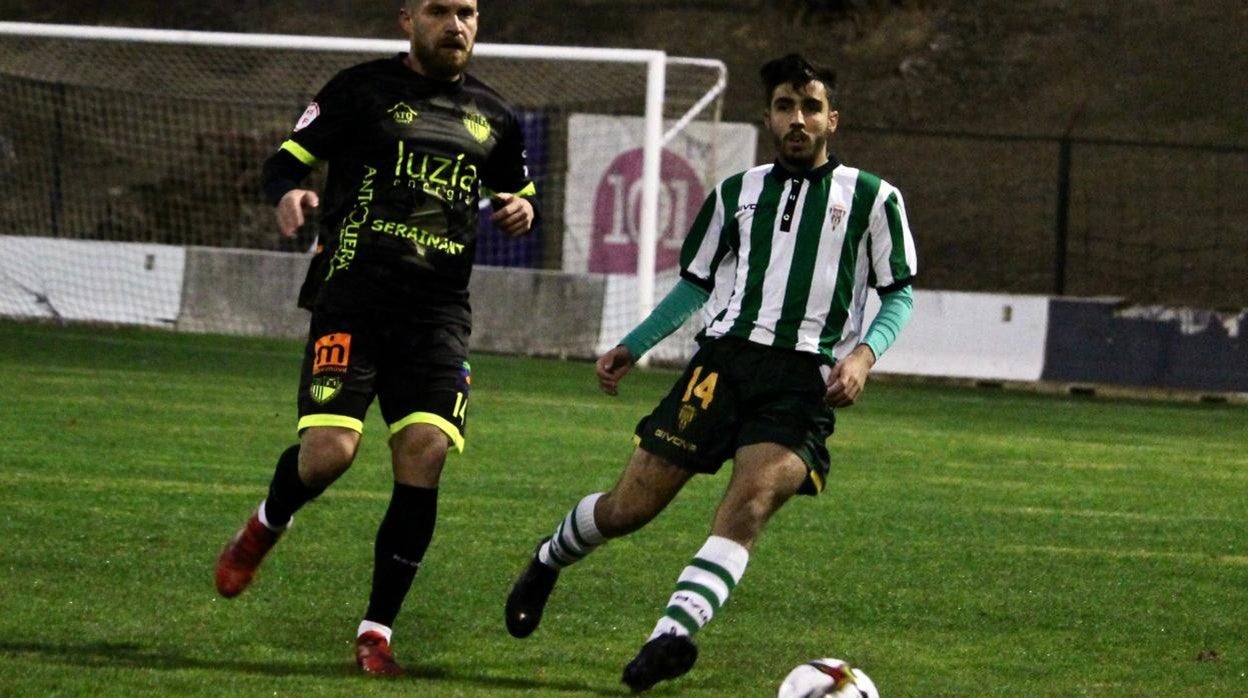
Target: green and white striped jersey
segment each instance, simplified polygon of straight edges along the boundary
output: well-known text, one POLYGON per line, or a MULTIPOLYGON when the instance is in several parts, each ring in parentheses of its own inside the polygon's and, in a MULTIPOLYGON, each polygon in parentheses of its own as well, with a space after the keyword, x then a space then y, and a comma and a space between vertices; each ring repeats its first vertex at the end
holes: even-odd
POLYGON ((807 173, 790 173, 778 163, 753 168, 722 180, 703 205, 683 245, 681 257, 681 277, 708 290, 712 296, 702 310, 706 337, 736 336, 764 345, 822 354, 834 361, 844 357, 860 343, 864 332, 863 318, 868 286, 883 294, 910 285, 917 271, 916 252, 900 191, 879 177, 832 161, 807 173))

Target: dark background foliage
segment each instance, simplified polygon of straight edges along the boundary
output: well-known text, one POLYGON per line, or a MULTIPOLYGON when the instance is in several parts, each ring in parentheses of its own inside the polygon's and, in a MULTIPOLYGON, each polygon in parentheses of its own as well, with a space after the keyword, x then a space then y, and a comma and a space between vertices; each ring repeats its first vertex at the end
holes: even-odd
MULTIPOLYGON (((1120 3, 1095 0, 552 0, 481 0, 481 41, 663 49, 672 54, 719 58, 729 65, 730 84, 724 116, 736 120, 755 120, 760 109, 755 78, 757 67, 766 58, 795 49, 838 68, 844 124, 918 127, 926 129, 1080 136, 1248 145, 1248 22, 1248 6, 1240 0, 1128 0, 1120 3)), ((2 0, 0 17, 10 20, 228 31, 395 37, 398 0, 288 0, 280 3, 255 0, 103 0, 50 3, 37 0, 2 0)))

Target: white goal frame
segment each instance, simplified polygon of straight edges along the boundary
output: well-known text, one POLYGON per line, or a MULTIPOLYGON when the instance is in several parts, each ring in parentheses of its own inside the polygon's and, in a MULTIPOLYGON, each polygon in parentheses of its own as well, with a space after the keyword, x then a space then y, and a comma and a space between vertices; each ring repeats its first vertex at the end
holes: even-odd
MULTIPOLYGON (((726 88, 727 70, 722 60, 672 57, 659 50, 599 48, 478 43, 474 53, 483 57, 628 63, 645 65, 647 73, 644 125, 642 188, 638 246, 638 320, 644 319, 655 305, 656 252, 661 150, 664 145, 718 98, 726 88), (666 67, 669 63, 705 67, 719 72, 717 82, 664 133, 663 127, 666 80, 666 67)), ((0 22, 0 34, 36 37, 214 46, 312 50, 321 51, 394 53, 408 50, 409 44, 401 39, 364 39, 324 36, 209 32, 13 22, 0 22)))

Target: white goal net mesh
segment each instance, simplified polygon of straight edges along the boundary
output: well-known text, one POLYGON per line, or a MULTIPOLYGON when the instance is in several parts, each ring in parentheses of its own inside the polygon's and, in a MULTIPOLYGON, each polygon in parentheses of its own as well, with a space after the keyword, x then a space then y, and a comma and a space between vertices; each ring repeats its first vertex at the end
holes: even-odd
MULTIPOLYGON (((282 141, 314 93, 339 69, 403 49, 403 42, 368 42, 368 50, 329 50, 29 36, 0 33, 0 232, 0 314, 177 326, 185 258, 191 248, 252 249, 263 259, 272 255, 303 255, 312 239, 282 240, 276 233, 272 212, 259 191, 259 167, 282 141)), ((530 237, 515 241, 483 228, 477 264, 593 273, 602 270, 602 256, 575 218, 587 216, 617 243, 637 231, 637 190, 628 179, 632 165, 628 116, 639 121, 645 110, 647 65, 609 60, 498 57, 478 52, 469 71, 503 94, 520 113, 542 214, 540 228, 530 237), (586 182, 576 180, 585 163, 620 160, 613 172, 602 174, 616 220, 609 220, 586 201, 586 182)), ((724 71, 710 62, 668 60, 663 108, 672 147, 690 147, 688 137, 716 121, 724 71)), ((686 222, 672 195, 689 195, 680 183, 662 189, 659 225, 686 222)), ((224 265, 215 281, 225 295, 250 283, 229 278, 266 269, 267 265, 224 265)), ((718 175, 712 140, 703 145, 696 176, 707 188, 718 175)), ((610 273, 630 273, 612 256, 610 273)), ((637 317, 625 309, 624 330, 637 317)), ((235 331, 250 332, 258 329, 244 322, 235 331)), ((274 298, 273 304, 293 303, 293 298, 274 298)), ((323 171, 309 183, 319 189, 323 171)))

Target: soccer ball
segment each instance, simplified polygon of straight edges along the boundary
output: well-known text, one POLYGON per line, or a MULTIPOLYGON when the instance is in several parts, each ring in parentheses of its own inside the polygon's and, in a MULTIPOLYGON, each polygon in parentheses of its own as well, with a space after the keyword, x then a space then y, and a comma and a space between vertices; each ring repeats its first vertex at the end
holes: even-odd
POLYGON ((852 667, 842 660, 833 658, 824 658, 811 661, 796 667, 786 676, 778 691, 777 698, 879 698, 879 693, 871 679, 862 671, 852 667))

